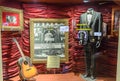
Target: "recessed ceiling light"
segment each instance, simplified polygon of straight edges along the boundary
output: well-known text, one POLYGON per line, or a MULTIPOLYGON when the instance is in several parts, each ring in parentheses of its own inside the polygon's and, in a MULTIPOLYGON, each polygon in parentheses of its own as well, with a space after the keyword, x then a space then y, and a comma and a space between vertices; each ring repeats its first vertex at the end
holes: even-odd
POLYGON ((89 0, 83 0, 84 4, 85 3, 89 2, 89 0))

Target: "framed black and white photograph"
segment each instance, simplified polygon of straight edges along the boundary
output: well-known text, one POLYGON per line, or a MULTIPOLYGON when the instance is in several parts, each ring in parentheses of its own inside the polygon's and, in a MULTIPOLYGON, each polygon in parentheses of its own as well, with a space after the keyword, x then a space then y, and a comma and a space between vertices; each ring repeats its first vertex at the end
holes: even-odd
POLYGON ((35 18, 31 18, 30 21, 30 45, 31 49, 30 47, 31 56, 33 63, 46 62, 47 56, 50 55, 56 55, 60 56, 60 61, 63 62, 67 61, 68 59, 68 33, 69 29, 68 24, 68 19, 47 19, 35 18))

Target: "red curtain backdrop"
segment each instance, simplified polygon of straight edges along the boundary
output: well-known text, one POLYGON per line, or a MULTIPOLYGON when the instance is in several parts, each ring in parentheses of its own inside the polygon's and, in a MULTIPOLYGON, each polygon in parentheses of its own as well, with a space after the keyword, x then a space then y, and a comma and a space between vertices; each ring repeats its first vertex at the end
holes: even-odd
MULTIPOLYGON (((7 2, 2 5, 7 5, 7 7, 9 3, 9 7, 19 8, 23 9, 24 19, 24 29, 21 33, 19 32, 11 32, 3 31, 2 34, 2 47, 3 65, 3 73, 4 79, 7 79, 14 76, 18 75, 19 71, 19 69, 17 65, 17 61, 21 56, 19 51, 16 45, 12 40, 13 37, 17 38, 18 42, 19 42, 21 47, 23 51, 26 56, 30 56, 30 22, 30 18, 69 18, 69 25, 70 29, 69 34, 69 62, 61 64, 61 68, 56 71, 59 73, 63 73, 72 71, 75 72, 84 72, 85 70, 84 56, 83 52, 83 47, 78 44, 77 36, 77 32, 73 26, 72 24, 72 20, 76 21, 75 22, 75 23, 79 23, 79 18, 82 13, 86 12, 87 9, 91 7, 95 9, 97 11, 101 11, 103 15, 104 21, 104 22, 108 24, 108 31, 110 31, 111 15, 111 4, 104 5, 90 4, 71 5, 65 5, 47 4, 33 4, 29 3, 29 4, 24 3, 16 4, 13 5, 14 1, 11 5, 10 2, 7 2)), ((42 63, 34 65, 37 67, 39 73, 45 73, 49 71, 46 68, 46 64, 40 64, 42 63)), ((109 74, 108 75, 109 71, 104 71, 105 73, 102 74, 104 74, 110 76, 115 76, 115 72, 117 71, 111 72, 114 74, 109 74)), ((114 67, 116 67, 116 56, 115 59, 115 63, 111 62, 109 62, 115 64, 114 67)), ((104 72, 103 71, 102 69, 104 68, 100 67, 98 68, 103 68, 97 70, 104 72)), ((106 70, 107 69, 110 67, 106 66, 106 70)), ((106 51, 106 47, 105 49, 101 48, 106 51)), ((115 53, 117 50, 116 48, 115 53)), ((103 65, 107 65, 107 62, 106 64, 103 65)), ((101 62, 102 61, 98 62, 101 63, 101 62)), ((108 58, 107 54, 106 55, 108 58)), ((104 62, 103 60, 102 63, 104 62)), ((109 58, 111 58, 110 56, 109 58)), ((110 65, 111 67, 111 64, 110 65)))

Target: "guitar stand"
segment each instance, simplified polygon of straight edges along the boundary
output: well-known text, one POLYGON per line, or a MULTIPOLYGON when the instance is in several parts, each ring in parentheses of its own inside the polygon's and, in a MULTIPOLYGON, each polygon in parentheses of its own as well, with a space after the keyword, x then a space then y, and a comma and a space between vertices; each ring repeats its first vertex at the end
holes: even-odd
POLYGON ((31 78, 29 79, 24 79, 19 81, 36 81, 36 79, 35 78, 31 78))

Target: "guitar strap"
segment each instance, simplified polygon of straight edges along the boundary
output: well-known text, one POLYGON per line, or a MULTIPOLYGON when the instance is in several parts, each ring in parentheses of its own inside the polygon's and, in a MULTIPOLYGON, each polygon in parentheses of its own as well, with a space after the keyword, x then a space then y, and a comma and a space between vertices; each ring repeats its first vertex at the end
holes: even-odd
POLYGON ((3 71, 2 67, 3 69, 2 64, 2 48, 1 39, 2 41, 1 32, 1 27, 0 29, 0 81, 3 81, 3 71))

